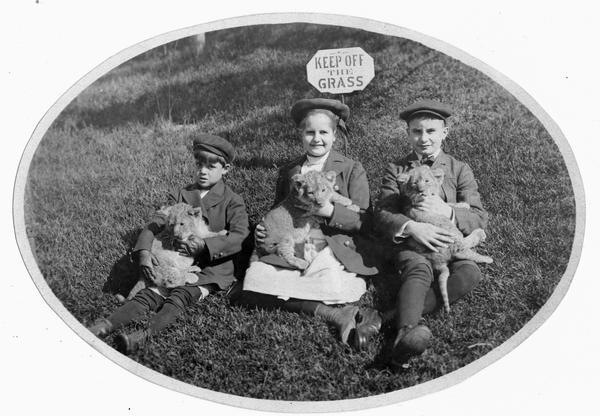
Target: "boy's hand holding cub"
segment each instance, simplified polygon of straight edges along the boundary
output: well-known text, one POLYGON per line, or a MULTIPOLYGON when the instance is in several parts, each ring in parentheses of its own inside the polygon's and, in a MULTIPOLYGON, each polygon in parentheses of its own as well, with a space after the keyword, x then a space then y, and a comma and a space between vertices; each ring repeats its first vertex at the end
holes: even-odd
POLYGON ((152 254, 150 250, 140 250, 138 253, 138 264, 141 276, 147 279, 153 280, 154 276, 154 272, 153 267, 159 265, 158 259, 152 254))

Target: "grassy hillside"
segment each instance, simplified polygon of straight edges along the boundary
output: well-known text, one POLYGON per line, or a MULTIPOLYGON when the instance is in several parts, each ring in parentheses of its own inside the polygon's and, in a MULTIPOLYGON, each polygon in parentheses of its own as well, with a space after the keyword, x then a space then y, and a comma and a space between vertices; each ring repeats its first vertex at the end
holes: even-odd
MULTIPOLYGON (((556 145, 538 120, 508 92, 474 69, 415 42, 352 29, 314 25, 296 24, 248 27, 208 33, 205 53, 199 56, 183 42, 173 42, 134 58, 97 80, 67 107, 48 131, 35 154, 28 177, 26 212, 28 236, 34 245, 38 265, 52 290, 75 317, 86 324, 113 311, 117 304, 109 290, 123 288, 132 271, 122 259, 152 211, 166 201, 166 192, 192 181, 191 137, 199 131, 223 135, 236 146, 239 156, 226 182, 245 199, 252 223, 257 221, 271 205, 278 166, 302 152, 288 109, 297 98, 322 96, 306 82, 305 65, 318 49, 360 46, 374 58, 376 77, 364 91, 346 95, 346 102, 351 108, 349 157, 360 160, 367 170, 373 201, 377 196, 384 165, 408 152, 404 127, 397 115, 401 108, 419 98, 433 98, 447 102, 457 109, 444 150, 469 163, 478 179, 484 204, 490 214, 489 238, 480 252, 491 255, 496 263, 482 268, 486 278, 469 296, 455 305, 450 314, 437 313, 426 319, 436 337, 433 348, 402 372, 387 367, 386 351, 393 334, 387 327, 368 351, 359 354, 339 344, 324 322, 289 313, 244 309, 230 306, 222 293, 199 304, 132 358, 147 366, 175 378, 207 389, 259 398, 290 400, 328 400, 353 398, 396 390, 446 374, 484 355, 519 330, 545 302, 564 273, 570 254, 575 224, 574 199, 566 167, 556 145)), ((393 276, 382 276, 374 280, 363 303, 390 306, 393 276)))

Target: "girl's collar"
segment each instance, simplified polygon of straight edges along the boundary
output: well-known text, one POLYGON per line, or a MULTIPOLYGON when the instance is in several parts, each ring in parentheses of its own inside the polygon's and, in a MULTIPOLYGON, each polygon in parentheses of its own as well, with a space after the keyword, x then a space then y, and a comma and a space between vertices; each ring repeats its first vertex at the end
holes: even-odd
POLYGON ((325 154, 324 155, 315 157, 308 154, 306 154, 306 165, 310 166, 315 165, 320 165, 324 164, 329 156, 330 152, 329 152, 325 154))

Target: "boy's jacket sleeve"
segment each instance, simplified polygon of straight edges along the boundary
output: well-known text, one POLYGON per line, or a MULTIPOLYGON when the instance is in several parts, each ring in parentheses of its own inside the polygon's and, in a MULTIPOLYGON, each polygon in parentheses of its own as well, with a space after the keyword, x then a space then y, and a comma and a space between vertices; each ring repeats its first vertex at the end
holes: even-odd
POLYGON ((471 168, 466 164, 462 164, 456 179, 456 202, 465 202, 469 204, 471 208, 454 208, 456 224, 459 229, 464 235, 468 235, 477 228, 485 229, 488 222, 488 214, 483 207, 475 178, 471 168))
POLYGON ((249 233, 249 227, 248 218, 245 205, 241 197, 234 195, 231 199, 226 208, 226 221, 228 234, 224 236, 219 236, 205 239, 206 247, 208 251, 208 255, 211 261, 215 261, 235 254, 241 251, 243 242, 249 233))
POLYGON ((374 211, 374 224, 376 233, 386 241, 390 243, 394 241, 394 237, 410 219, 401 213, 402 201, 399 195, 399 189, 397 183, 397 178, 400 168, 394 164, 390 164, 386 169, 382 181, 380 197, 379 201, 374 211))

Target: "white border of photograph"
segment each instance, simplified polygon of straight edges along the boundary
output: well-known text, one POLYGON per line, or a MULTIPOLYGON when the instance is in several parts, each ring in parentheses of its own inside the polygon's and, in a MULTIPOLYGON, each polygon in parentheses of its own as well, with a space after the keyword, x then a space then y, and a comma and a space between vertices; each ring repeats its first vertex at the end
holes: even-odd
MULTIPOLYGON (((374 19, 409 29, 347 17, 306 15, 304 21, 346 25, 417 40, 483 71, 508 89, 542 121, 561 149, 570 170, 578 198, 583 197, 583 185, 573 172, 574 154, 583 177, 593 178, 593 157, 597 150, 599 120, 596 103, 590 99, 598 96, 598 64, 593 40, 599 37, 592 10, 587 13, 573 7, 566 10, 507 2, 496 9, 472 4, 429 2, 425 12, 416 4, 397 6, 394 10, 372 3, 352 8, 353 2, 337 2, 333 10, 321 10, 305 2, 302 9, 341 13, 374 19), (544 27, 554 18, 558 25, 544 27)), ((203 9, 186 2, 169 2, 172 14, 152 2, 134 2, 124 5, 106 1, 102 6, 62 2, 58 5, 42 2, 15 8, 17 17, 1 28, 7 41, 8 68, 2 78, 3 90, 9 92, 2 104, 9 129, 5 139, 4 165, 16 173, 18 160, 35 126, 50 106, 55 114, 45 114, 22 158, 29 161, 39 139, 57 113, 98 75, 145 50, 200 29, 170 31, 223 17, 272 10, 223 5, 218 9, 203 9), (91 70, 78 84, 53 107, 54 101, 91 70)), ((593 300, 600 287, 588 277, 595 274, 585 252, 596 245, 587 232, 578 272, 571 289, 550 320, 525 341, 526 335, 543 323, 564 294, 577 265, 572 263, 549 301, 523 330, 486 356, 447 376, 387 395, 325 404, 315 402, 302 406, 279 403, 279 411, 341 410, 387 405, 380 412, 406 412, 456 414, 557 413, 577 410, 575 403, 585 404, 590 412, 599 406, 593 402, 600 372, 596 353, 599 347, 593 300), (409 402, 391 404, 450 386, 468 376, 462 384, 409 402), (468 377, 523 341, 522 346, 473 376, 468 377)), ((217 411, 247 412, 177 394, 124 371, 88 346, 43 302, 23 265, 13 239, 7 239, 3 246, 10 260, 9 288, 0 317, 7 372, 2 377, 11 393, 2 406, 14 410, 96 414, 117 413, 146 414, 217 411)), ((61 317, 95 348, 112 350, 114 361, 140 375, 152 374, 153 380, 181 391, 181 383, 152 371, 120 355, 87 332, 65 309, 61 317)), ((247 18, 202 24, 202 31, 248 24, 247 18)), ((212 392, 212 400, 252 407, 244 399, 212 392)), ((298 15, 267 15, 260 18, 279 23, 298 20, 298 15)), ((578 233, 583 233, 582 200, 578 200, 578 233)), ((586 193, 588 208, 597 201, 594 194, 586 193)), ((13 177, 3 179, 10 195, 13 177)), ((15 203, 23 199, 17 182, 15 203)), ((38 284, 44 296, 52 298, 51 292, 38 284)), ((588 219, 588 230, 594 225, 594 219, 588 219)), ((579 246, 572 251, 577 258, 579 246)))

